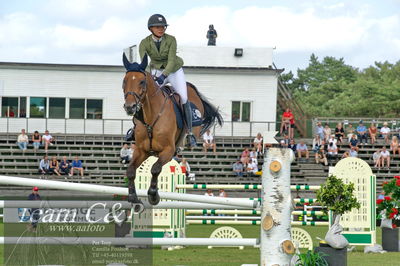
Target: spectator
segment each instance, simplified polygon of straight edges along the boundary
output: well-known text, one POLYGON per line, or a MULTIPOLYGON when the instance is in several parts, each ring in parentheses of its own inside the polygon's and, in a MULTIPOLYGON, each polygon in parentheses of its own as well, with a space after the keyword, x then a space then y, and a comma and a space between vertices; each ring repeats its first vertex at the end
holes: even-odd
POLYGON ((346 133, 346 135, 347 137, 349 143, 351 139, 355 132, 355 129, 354 129, 352 124, 349 124, 345 131, 346 133))
MULTIPOLYGON (((31 208, 29 211, 31 215, 31 223, 28 228, 30 231, 35 232, 40 218, 40 209, 36 208, 31 208)), ((41 200, 41 198, 38 191, 39 191, 38 187, 35 186, 32 190, 32 193, 28 196, 28 200, 41 200)))
POLYGON ((349 157, 356 157, 357 158, 358 157, 358 153, 356 147, 351 147, 350 151, 347 153, 349 153, 349 157))
POLYGON ((288 135, 284 135, 283 142, 284 140, 284 146, 287 147, 288 147, 288 146, 290 143, 290 139, 288 135))
POLYGON ((352 149, 354 147, 358 153, 359 148, 358 145, 358 139, 357 141, 356 136, 357 135, 353 134, 349 142, 350 149, 352 149))
POLYGON ((293 115, 288 107, 287 109, 286 107, 286 111, 282 114, 282 118, 280 132, 281 136, 286 135, 290 135, 290 121, 293 117, 293 115))
POLYGON ((299 159, 305 156, 306 160, 310 159, 309 158, 309 152, 307 146, 303 140, 299 143, 301 144, 297 144, 296 149, 297 147, 297 151, 298 157, 299 159))
POLYGON ((6 111, 5 116, 8 117, 15 117, 15 114, 13 110, 13 107, 10 107, 9 110, 6 111))
POLYGON ((249 155, 250 159, 257 159, 257 154, 258 154, 255 147, 254 149, 253 147, 252 151, 250 151, 249 155))
POLYGON ((29 139, 27 135, 25 133, 25 129, 22 129, 20 135, 18 135, 17 142, 18 147, 22 150, 22 151, 24 154, 27 149, 28 143, 29 143, 29 139))
POLYGON ((322 126, 321 122, 318 122, 317 125, 316 130, 316 134, 319 135, 320 139, 323 140, 324 138, 324 128, 322 126))
POLYGON ((75 156, 75 158, 72 162, 70 174, 69 176, 72 177, 74 173, 75 168, 77 170, 79 171, 77 172, 80 172, 81 177, 84 178, 84 174, 82 162, 83 161, 79 160, 78 156, 75 156))
POLYGON ((214 197, 214 195, 211 189, 207 189, 206 193, 203 195, 208 196, 214 197))
POLYGON ((325 142, 328 142, 329 139, 332 133, 332 132, 331 128, 330 128, 328 123, 326 123, 324 128, 323 130, 324 138, 325 142))
POLYGON ((261 154, 262 154, 262 151, 263 139, 261 135, 261 133, 258 133, 253 142, 253 145, 257 152, 261 154))
POLYGON ((294 140, 295 139, 291 139, 289 144, 288 147, 288 148, 292 149, 292 150, 294 153, 295 155, 297 152, 296 144, 294 140))
POLYGON ((389 139, 390 131, 391 131, 389 127, 388 129, 388 123, 386 122, 384 122, 383 126, 380 130, 380 132, 384 138, 385 144, 389 144, 389 139))
POLYGON ((334 142, 330 142, 328 146, 328 152, 327 157, 329 161, 330 163, 331 161, 336 159, 338 154, 338 150, 337 146, 334 142))
POLYGON ((326 155, 323 149, 319 149, 315 154, 315 158, 316 164, 323 163, 326 167, 328 164, 328 163, 326 155))
POLYGON ((316 152, 320 149, 322 141, 323 141, 318 133, 317 136, 316 134, 313 140, 312 146, 312 150, 315 152, 316 152))
POLYGON ((45 175, 49 173, 49 162, 48 157, 46 154, 40 162, 39 167, 39 173, 43 175, 45 175))
POLYGON ((250 163, 247 166, 247 173, 251 175, 252 176, 258 176, 258 167, 257 160, 252 159, 250 163))
POLYGON ((54 138, 50 135, 48 130, 46 130, 44 136, 43 134, 42 139, 45 149, 46 154, 48 151, 48 146, 51 145, 49 146, 53 145, 54 138))
POLYGON ((360 144, 363 145, 364 145, 363 139, 364 141, 365 139, 365 144, 367 144, 367 129, 363 123, 364 122, 360 121, 359 125, 356 130, 357 132, 358 139, 360 144))
POLYGON ((206 151, 210 148, 214 149, 213 150, 214 154, 216 154, 216 145, 214 141, 214 139, 211 133, 210 134, 210 130, 207 130, 206 133, 203 134, 203 142, 204 152, 208 152, 206 151))
MULTIPOLYGON (((63 155, 62 160, 59 165, 59 172, 62 174, 69 175, 70 173, 71 167, 72 167, 70 162, 68 161, 67 160, 66 156, 64 156, 63 155)), ((66 180, 66 177, 65 178, 66 180)))
POLYGON ((390 148, 392 152, 393 156, 394 159, 396 152, 397 152, 400 158, 400 153, 399 142, 397 136, 393 136, 391 141, 390 148))
POLYGON ((342 156, 342 159, 350 157, 349 151, 345 151, 342 156))
POLYGON ((294 138, 294 134, 295 122, 294 116, 291 110, 289 108, 289 111, 291 115, 289 122, 290 122, 289 133, 289 139, 293 139, 294 138))
POLYGON ((59 173, 59 162, 57 160, 56 156, 53 156, 52 159, 49 164, 49 173, 53 174, 54 173, 58 175, 58 176, 62 175, 59 173))
POLYGON ((381 166, 381 151, 379 148, 378 150, 374 152, 373 156, 374 166, 380 168, 381 166))
POLYGON ((227 197, 227 194, 224 189, 219 189, 219 197, 227 197))
POLYGON ((240 161, 241 159, 241 161, 245 168, 246 167, 248 166, 246 165, 250 163, 250 153, 248 149, 249 148, 245 148, 242 153, 241 156, 240 161))
POLYGON ((240 159, 238 159, 233 165, 232 167, 233 171, 237 177, 243 177, 243 173, 244 169, 243 165, 240 159))
POLYGON ((42 137, 40 135, 38 131, 34 131, 34 134, 32 136, 32 141, 34 152, 36 152, 40 147, 42 141, 42 137))
POLYGON ((125 144, 124 142, 123 146, 120 151, 120 156, 122 164, 127 164, 132 158, 132 151, 126 142, 125 144))
POLYGON ((337 142, 337 139, 336 141, 335 135, 331 135, 328 141, 328 145, 330 143, 334 143, 336 146, 337 142))
POLYGON ((185 159, 187 158, 182 158, 182 160, 180 164, 181 167, 185 169, 184 172, 185 170, 186 177, 188 177, 190 181, 194 181, 195 179, 195 174, 193 173, 191 173, 191 169, 189 164, 187 160, 185 159))
POLYGON ((344 130, 342 126, 342 123, 338 123, 335 129, 335 136, 338 142, 341 143, 343 142, 344 134, 344 130))
POLYGON ((371 138, 371 144, 375 144, 376 140, 377 128, 374 123, 371 123, 371 124, 368 130, 370 138, 371 138))
POLYGON ((382 149, 381 154, 381 165, 383 168, 385 164, 385 160, 387 164, 386 163, 388 170, 390 166, 390 152, 386 149, 385 145, 382 149))

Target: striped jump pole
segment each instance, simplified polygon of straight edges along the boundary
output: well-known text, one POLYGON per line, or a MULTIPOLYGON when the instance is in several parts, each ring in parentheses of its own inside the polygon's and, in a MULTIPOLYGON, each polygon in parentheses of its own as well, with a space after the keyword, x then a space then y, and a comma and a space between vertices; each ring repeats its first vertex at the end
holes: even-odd
POLYGON ((260 215, 261 213, 260 211, 256 210, 224 210, 214 209, 210 209, 196 210, 192 209, 186 211, 186 214, 196 214, 211 215, 225 214, 232 215, 236 214, 239 215, 260 215))
POLYGON ((324 212, 322 211, 292 211, 292 214, 295 215, 324 215, 324 212))
POLYGON ((259 244, 258 239, 248 238, 237 239, 231 238, 129 238, 125 237, 123 238, 101 237, 0 237, 0 244, 29 244, 52 245, 126 245, 180 245, 207 246, 211 245, 216 246, 255 246, 259 244))
MULTIPOLYGON (((67 201, 59 200, 41 201, 21 200, 13 201, 9 201, 0 201, 0 208, 89 208, 91 207, 95 209, 102 208, 111 208, 114 206, 120 209, 132 209, 132 204, 126 201, 67 201)), ((150 205, 147 201, 143 201, 145 208, 152 209, 197 209, 201 210, 206 209, 224 209, 233 210, 247 208, 243 207, 233 206, 217 204, 212 204, 192 202, 170 201, 162 201, 157 205, 150 205)))
POLYGON ((292 221, 291 224, 297 226, 328 226, 329 224, 329 222, 327 221, 292 221))
POLYGON ((296 198, 292 200, 296 203, 313 203, 317 202, 317 199, 313 198, 296 198))
POLYGON ((241 221, 227 220, 222 220, 208 219, 204 219, 202 220, 186 220, 186 223, 189 224, 215 225, 223 224, 228 225, 260 225, 260 220, 241 221))
MULTIPOLYGON (((262 185, 258 184, 242 184, 238 185, 226 184, 184 184, 186 185, 181 184, 183 185, 178 185, 177 184, 176 189, 227 189, 236 190, 234 189, 243 190, 257 190, 262 189, 262 185)), ((292 190, 307 190, 312 191, 317 190, 321 187, 317 185, 313 186, 307 185, 291 185, 290 188, 292 190)))
POLYGON ((186 219, 189 220, 202 220, 206 219, 219 220, 260 220, 260 216, 214 216, 210 217, 204 216, 186 216, 186 219))
MULTIPOLYGON (((49 180, 35 179, 7 176, 0 176, 0 184, 32 187, 37 186, 41 188, 69 190, 75 191, 90 192, 115 195, 113 194, 128 196, 128 188, 106 186, 102 185, 86 184, 65 182, 49 180)), ((257 207, 259 203, 255 200, 242 199, 238 198, 218 197, 212 197, 200 195, 187 194, 170 192, 160 192, 159 193, 161 199, 165 199, 183 201, 216 204, 253 208, 257 207)), ((147 190, 137 190, 137 195, 140 197, 147 197, 147 190)))

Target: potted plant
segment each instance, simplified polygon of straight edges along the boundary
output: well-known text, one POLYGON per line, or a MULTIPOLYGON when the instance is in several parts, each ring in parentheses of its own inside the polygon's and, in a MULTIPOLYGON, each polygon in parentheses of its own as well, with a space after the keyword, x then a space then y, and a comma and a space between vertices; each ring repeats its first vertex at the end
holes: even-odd
POLYGON ((400 210, 400 176, 394 176, 394 178, 387 182, 383 182, 383 190, 384 194, 379 196, 377 200, 377 210, 379 214, 377 219, 381 218, 382 238, 382 245, 384 250, 389 251, 400 251, 399 242, 399 236, 400 216, 399 212, 400 210))
POLYGON ((355 208, 360 208, 360 204, 357 200, 353 193, 354 191, 354 184, 352 183, 346 184, 340 179, 332 175, 327 178, 325 184, 321 185, 320 189, 316 191, 317 200, 322 206, 326 206, 325 212, 330 211, 333 213, 333 217, 334 223, 332 224, 325 237, 326 244, 316 248, 316 251, 321 251, 329 255, 326 258, 329 265, 347 265, 347 252, 348 240, 340 233, 344 230, 339 223, 341 215, 355 208))
POLYGON ((308 250, 307 253, 303 253, 296 255, 297 257, 295 258, 296 260, 294 264, 296 266, 306 266, 310 265, 321 266, 328 266, 328 264, 324 257, 327 256, 327 255, 321 252, 315 252, 308 250))

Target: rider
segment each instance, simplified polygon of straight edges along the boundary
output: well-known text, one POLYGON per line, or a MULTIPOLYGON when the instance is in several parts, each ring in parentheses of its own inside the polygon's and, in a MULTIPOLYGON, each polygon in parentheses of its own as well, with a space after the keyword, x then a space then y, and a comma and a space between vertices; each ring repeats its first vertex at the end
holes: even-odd
POLYGON ((139 53, 142 60, 146 53, 151 59, 152 67, 156 68, 152 70, 152 75, 156 77, 155 79, 158 85, 161 86, 169 82, 175 90, 180 96, 183 106, 185 120, 188 132, 188 143, 191 147, 196 146, 196 140, 192 132, 192 114, 190 104, 188 100, 187 86, 184 73, 182 68, 184 60, 176 55, 177 51, 177 43, 175 37, 165 33, 168 24, 164 16, 159 14, 153 14, 148 21, 148 28, 152 34, 142 40, 139 46, 139 53))

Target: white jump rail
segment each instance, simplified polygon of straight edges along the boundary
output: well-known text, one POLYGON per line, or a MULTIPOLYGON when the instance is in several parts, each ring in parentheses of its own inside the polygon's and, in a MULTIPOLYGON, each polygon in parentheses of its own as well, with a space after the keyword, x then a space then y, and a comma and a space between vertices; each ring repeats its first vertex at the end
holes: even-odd
MULTIPOLYGON (((128 188, 106 186, 102 185, 87 184, 63 182, 59 181, 36 179, 7 176, 0 175, 0 184, 32 187, 37 186, 41 188, 66 190, 97 193, 114 195, 115 194, 128 196, 128 188)), ((159 192, 160 198, 164 199, 204 203, 212 204, 216 204, 254 208, 258 206, 258 201, 238 198, 216 197, 212 197, 200 195, 187 194, 170 192, 159 192)), ((147 190, 137 190, 137 195, 140 197, 147 197, 147 190)))

